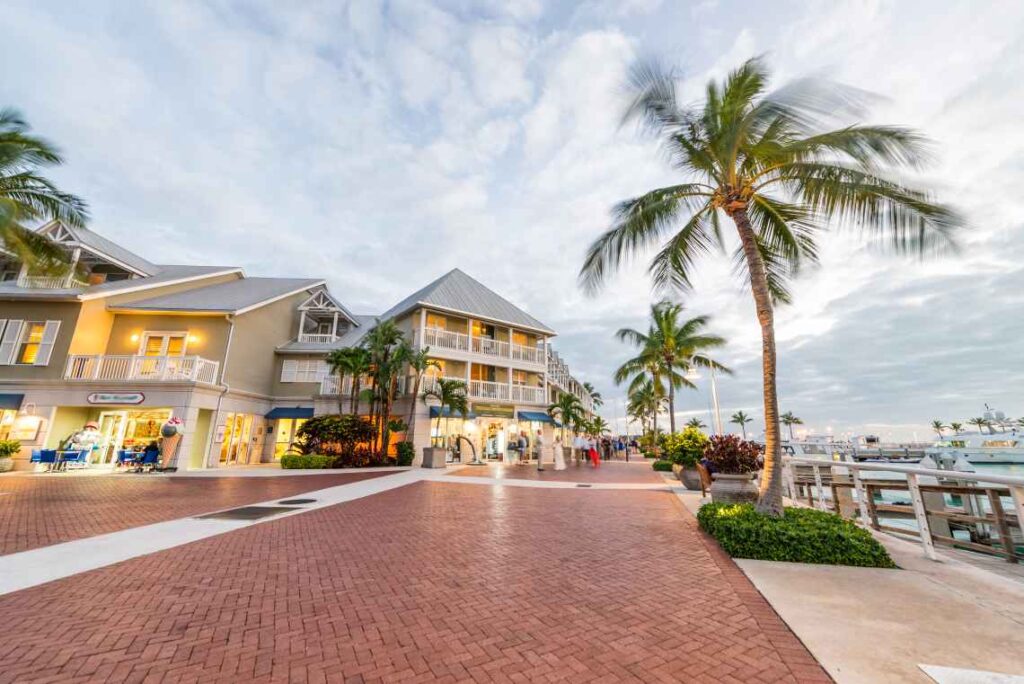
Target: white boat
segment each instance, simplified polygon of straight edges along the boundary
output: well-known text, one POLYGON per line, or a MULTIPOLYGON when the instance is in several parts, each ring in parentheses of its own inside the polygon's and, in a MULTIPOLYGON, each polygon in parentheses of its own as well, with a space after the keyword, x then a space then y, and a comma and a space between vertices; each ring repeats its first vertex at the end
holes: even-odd
POLYGON ((948 437, 944 437, 927 449, 926 453, 936 459, 942 455, 955 457, 962 456, 971 464, 1024 464, 1024 430, 1015 426, 1013 422, 1008 420, 1003 412, 992 409, 986 404, 983 418, 990 422, 988 426, 976 432, 963 431, 948 437))

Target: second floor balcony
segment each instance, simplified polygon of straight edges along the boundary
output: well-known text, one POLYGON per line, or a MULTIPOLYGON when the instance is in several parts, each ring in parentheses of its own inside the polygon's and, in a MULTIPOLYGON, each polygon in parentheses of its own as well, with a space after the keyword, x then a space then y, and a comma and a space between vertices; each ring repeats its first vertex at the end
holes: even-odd
MULTIPOLYGON (((428 326, 423 331, 423 345, 434 350, 449 351, 468 356, 482 356, 491 359, 503 359, 533 366, 544 366, 546 362, 544 348, 539 346, 528 346, 490 338, 471 335, 428 326)), ((418 331, 414 331, 414 338, 419 339, 418 331)))
POLYGON ((96 355, 70 355, 68 359, 64 375, 65 379, 74 381, 113 382, 194 382, 208 384, 217 384, 220 363, 197 356, 96 355))
MULTIPOLYGON (((471 380, 466 388, 469 399, 476 400, 535 405, 547 405, 544 387, 476 380, 471 380)), ((352 378, 345 378, 344 382, 339 382, 338 376, 324 377, 320 384, 320 394, 326 396, 349 396, 352 389, 352 378)), ((407 378, 399 378, 398 395, 405 395, 413 389, 411 380, 407 378)), ((426 377, 421 381, 420 392, 431 389, 435 381, 435 377, 426 377)), ((370 385, 368 379, 363 382, 362 387, 367 389, 370 385)))

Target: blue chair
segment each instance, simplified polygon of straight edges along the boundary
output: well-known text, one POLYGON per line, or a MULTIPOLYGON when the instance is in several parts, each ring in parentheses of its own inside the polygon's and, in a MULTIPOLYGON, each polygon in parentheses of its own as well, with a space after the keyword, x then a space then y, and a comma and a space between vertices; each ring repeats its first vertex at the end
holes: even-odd
POLYGON ((41 450, 37 449, 33 449, 31 453, 30 463, 41 463, 42 455, 41 450))
POLYGON ((40 458, 39 463, 47 466, 47 470, 52 470, 57 460, 57 449, 44 449, 40 451, 40 458))
POLYGON ((119 466, 123 466, 134 463, 134 452, 123 449, 117 450, 116 464, 119 466))
POLYGON ((72 466, 77 467, 86 467, 88 463, 88 456, 91 450, 82 450, 75 452, 69 452, 65 453, 63 461, 64 466, 68 467, 72 466))

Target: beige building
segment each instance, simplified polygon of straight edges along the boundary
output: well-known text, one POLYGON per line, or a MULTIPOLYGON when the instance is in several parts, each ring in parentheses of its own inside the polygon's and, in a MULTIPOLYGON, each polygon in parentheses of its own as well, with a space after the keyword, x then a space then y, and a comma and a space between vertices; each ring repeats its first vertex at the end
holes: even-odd
POLYGON ((77 267, 73 276, 34 275, 8 255, 0 255, 0 439, 18 438, 24 446, 17 467, 27 468, 33 450, 55 448, 87 422, 97 422, 102 438, 92 457, 94 467, 113 463, 120 449, 140 448, 157 438, 160 426, 172 416, 182 419, 184 436, 176 452, 176 465, 191 469, 275 461, 292 445, 299 425, 314 414, 335 412, 350 390, 329 373, 325 358, 332 349, 358 344, 378 319, 393 319, 416 347, 427 347, 441 368, 431 370, 423 385, 442 375, 466 381, 471 413, 432 421, 438 410, 411 396, 412 380, 402 384, 394 415, 414 415, 409 435, 418 449, 457 433, 469 437, 460 444, 484 457, 501 457, 516 432, 543 430, 550 444, 552 425, 545 408, 561 392, 573 392, 591 409, 590 398, 550 346, 553 330, 457 269, 445 275, 378 316, 357 316, 348 311, 328 290, 323 280, 247 277, 239 267, 156 265, 88 230, 51 223, 39 230, 66 250, 77 267))

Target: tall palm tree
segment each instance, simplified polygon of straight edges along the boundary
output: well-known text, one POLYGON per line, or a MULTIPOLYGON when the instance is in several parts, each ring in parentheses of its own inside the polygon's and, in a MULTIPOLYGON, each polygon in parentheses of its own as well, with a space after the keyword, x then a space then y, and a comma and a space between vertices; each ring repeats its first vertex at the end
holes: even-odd
POLYGON ((707 427, 699 418, 695 417, 686 422, 686 427, 702 430, 707 427))
POLYGON ((366 349, 362 347, 353 347, 347 357, 348 366, 348 372, 352 378, 352 382, 350 404, 350 410, 353 415, 359 415, 360 401, 362 394, 361 390, 363 378, 372 370, 370 352, 366 349))
POLYGON ((958 434, 962 431, 963 427, 962 423, 956 422, 950 422, 950 428, 954 434, 958 434))
POLYGON ((563 445, 567 445, 567 429, 571 428, 576 430, 584 420, 585 414, 584 407, 578 398, 574 395, 563 391, 558 396, 556 401, 548 406, 547 412, 553 419, 557 419, 561 424, 563 445))
MULTIPOLYGON (((394 356, 404 338, 402 332, 392 320, 378 320, 362 340, 362 345, 369 353, 370 372, 372 397, 370 411, 371 421, 375 422, 382 449, 386 451, 388 445, 386 441, 388 431, 387 426, 394 388, 393 378, 397 376, 398 368, 394 356)), ((376 440, 374 446, 378 446, 376 440)))
POLYGON ((932 429, 935 431, 940 441, 943 437, 943 433, 947 426, 940 420, 933 420, 931 424, 932 429))
POLYGON ((786 412, 779 417, 782 424, 787 426, 789 430, 789 436, 791 442, 794 439, 793 432, 793 425, 803 425, 803 420, 791 412, 786 412))
POLYGON ((697 259, 724 245, 723 217, 733 222, 740 244, 733 257, 748 279, 762 333, 763 390, 766 452, 757 510, 777 517, 782 515, 781 449, 776 377, 775 304, 789 301, 788 282, 803 266, 816 262, 819 238, 832 220, 859 227, 898 252, 931 250, 951 245, 951 234, 963 222, 955 212, 933 201, 927 193, 904 183, 891 172, 898 167, 919 167, 927 158, 924 139, 912 130, 893 126, 845 125, 830 131, 834 121, 862 116, 861 97, 850 89, 805 79, 775 92, 768 92, 768 71, 761 59, 750 59, 720 82, 708 82, 702 105, 685 105, 678 100, 675 75, 655 65, 637 65, 630 80, 635 96, 625 112, 625 120, 637 120, 659 136, 674 168, 681 172, 680 182, 619 203, 612 226, 591 245, 580 273, 581 284, 592 293, 623 260, 665 239, 649 268, 656 287, 689 288, 697 259))
POLYGON ((731 423, 740 425, 742 431, 743 439, 746 440, 745 424, 753 422, 753 418, 749 416, 743 411, 738 411, 732 415, 729 422, 731 423))
POLYGON ((86 203, 74 195, 60 191, 52 182, 39 174, 40 167, 61 165, 64 161, 57 149, 44 139, 30 134, 30 127, 17 110, 3 107, 0 111, 0 241, 3 247, 31 269, 38 271, 67 270, 67 257, 56 245, 30 228, 28 224, 46 220, 58 220, 72 227, 83 227, 89 217, 86 203))
POLYGON ((422 401, 426 404, 430 398, 437 400, 439 404, 436 429, 440 435, 441 420, 442 414, 445 418, 445 435, 448 431, 448 422, 449 416, 457 411, 465 418, 468 414, 468 400, 466 392, 466 385, 464 381, 455 379, 442 377, 422 392, 422 401))
POLYGON ((598 437, 609 432, 609 424, 600 416, 595 416, 590 422, 589 429, 592 434, 598 437))
POLYGON ((352 348, 347 347, 332 350, 325 359, 330 373, 338 377, 338 394, 339 414, 343 413, 343 403, 344 399, 343 386, 344 380, 347 376, 349 371, 351 357, 353 352, 352 348))
POLYGON ((629 392, 626 410, 628 414, 641 423, 641 432, 646 434, 648 427, 648 419, 657 414, 659 399, 652 382, 649 381, 629 392))
POLYGON ((975 417, 967 421, 967 424, 976 426, 978 428, 979 434, 982 434, 983 432, 982 428, 989 426, 989 421, 982 417, 975 417))
POLYGON ((589 396, 595 409, 600 408, 603 404, 603 398, 600 392, 596 390, 592 383, 588 382, 584 382, 583 387, 589 396))
POLYGON ((441 369, 440 362, 429 357, 430 347, 425 347, 416 351, 411 351, 406 357, 409 369, 413 374, 413 386, 411 394, 413 401, 410 401, 407 424, 411 430, 415 410, 415 398, 419 396, 423 376, 429 368, 441 369))
POLYGON ((681 320, 683 305, 665 301, 652 305, 650 315, 651 322, 647 335, 629 327, 621 329, 616 333, 618 339, 629 342, 640 349, 639 355, 622 366, 632 372, 641 367, 657 366, 666 380, 669 409, 670 432, 675 433, 675 390, 684 387, 696 387, 684 374, 695 366, 712 367, 727 373, 732 371, 707 356, 707 350, 719 347, 725 344, 724 338, 703 332, 711 318, 702 316, 681 320))

